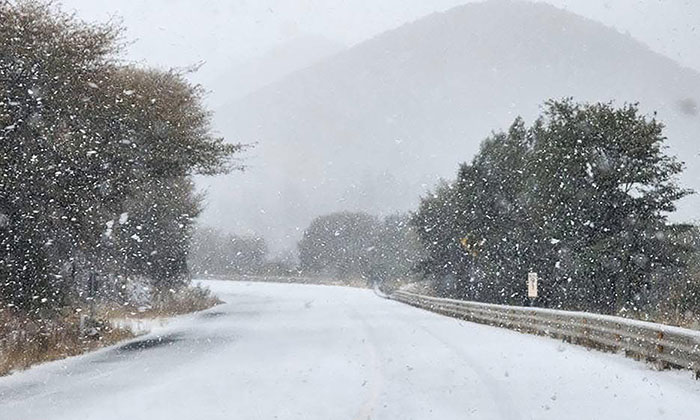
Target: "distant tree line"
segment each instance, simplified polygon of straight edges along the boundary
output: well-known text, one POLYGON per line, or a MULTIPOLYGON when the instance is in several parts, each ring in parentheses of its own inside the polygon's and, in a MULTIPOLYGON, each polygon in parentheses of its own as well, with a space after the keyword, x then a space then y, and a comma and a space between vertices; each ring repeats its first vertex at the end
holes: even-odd
POLYGON ((225 233, 211 227, 200 227, 195 230, 189 255, 189 265, 193 275, 205 277, 234 277, 238 275, 259 275, 315 277, 351 282, 377 283, 392 282, 414 277, 416 266, 424 255, 416 233, 408 215, 397 215, 381 218, 362 212, 337 212, 315 218, 306 229, 297 247, 298 259, 290 257, 271 256, 265 240, 259 237, 225 233))
POLYGON ((527 272, 538 272, 540 279, 539 305, 610 313, 662 305, 673 299, 687 302, 698 299, 698 278, 691 275, 693 260, 698 258, 697 231, 690 225, 669 223, 667 216, 675 210, 675 202, 691 192, 677 185, 676 177, 682 170, 682 163, 665 153, 663 125, 653 117, 642 116, 635 104, 616 107, 609 103, 579 104, 567 99, 546 102, 543 115, 528 128, 518 117, 507 132, 495 133, 484 141, 479 152, 470 163, 461 164, 456 181, 443 183, 423 199, 412 220, 427 255, 418 268, 427 277, 432 279, 440 293, 467 299, 506 304, 527 304, 527 272))
POLYGON ((227 171, 234 166, 232 157, 242 146, 228 144, 210 134, 210 115, 202 106, 202 88, 190 85, 180 72, 146 69, 121 63, 117 58, 122 49, 121 30, 118 26, 85 24, 41 1, 0 2, 0 304, 31 313, 63 306, 84 298, 87 282, 99 281, 102 288, 118 293, 121 282, 130 277, 144 277, 157 290, 180 287, 189 279, 186 261, 193 220, 201 210, 200 200, 193 188, 191 177, 195 174, 211 175, 227 171))
POLYGON ((404 215, 390 216, 382 219, 362 212, 339 212, 318 217, 311 222, 298 245, 299 259, 299 270, 306 275, 314 275, 329 276, 337 279, 354 280, 360 279, 369 282, 383 282, 404 279, 411 274, 413 268, 422 256, 421 247, 417 236, 409 222, 409 217, 404 215))
POLYGON ((270 269, 268 258, 268 248, 264 239, 259 237, 247 237, 221 232, 213 228, 199 227, 194 233, 189 256, 189 263, 193 275, 205 277, 212 276, 228 276, 244 274, 266 274, 270 269))

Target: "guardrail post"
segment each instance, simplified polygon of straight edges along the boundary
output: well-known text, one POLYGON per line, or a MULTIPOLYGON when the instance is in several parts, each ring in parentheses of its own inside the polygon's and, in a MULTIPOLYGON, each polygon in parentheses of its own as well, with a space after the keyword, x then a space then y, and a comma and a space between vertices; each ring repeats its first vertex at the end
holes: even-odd
MULTIPOLYGON (((663 353, 664 349, 664 346, 661 344, 657 344, 656 348, 658 353, 663 353)), ((664 338, 664 334, 662 331, 658 331, 657 334, 657 338, 660 340, 664 338)))
MULTIPOLYGON (((657 368, 657 369, 662 370, 668 369, 669 365, 668 363, 663 360, 659 359, 656 359, 655 364, 657 368)), ((664 345, 660 344, 656 344, 656 351, 660 354, 664 352, 664 345)), ((665 337, 663 331, 657 331, 657 339, 661 340, 665 337)))

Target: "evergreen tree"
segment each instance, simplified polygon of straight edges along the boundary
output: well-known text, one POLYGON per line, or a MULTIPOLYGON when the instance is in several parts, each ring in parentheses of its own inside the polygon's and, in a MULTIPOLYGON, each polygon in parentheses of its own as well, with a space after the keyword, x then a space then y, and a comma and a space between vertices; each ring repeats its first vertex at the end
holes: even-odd
POLYGON ((640 115, 635 104, 616 108, 611 104, 578 104, 566 99, 546 102, 544 115, 529 128, 518 118, 507 133, 497 133, 486 139, 472 163, 462 165, 455 182, 439 186, 435 194, 423 200, 412 221, 429 256, 422 264, 424 272, 435 277, 441 290, 466 298, 503 303, 524 303, 526 274, 532 270, 541 274, 541 302, 550 306, 617 312, 626 307, 633 307, 645 290, 649 288, 654 274, 664 270, 681 270, 690 248, 677 239, 689 226, 668 224, 667 215, 675 209, 674 202, 690 193, 676 184, 675 180, 683 165, 664 153, 663 125, 654 119, 640 115))
MULTIPOLYGON (((9 304, 27 310, 61 306, 70 297, 80 295, 79 277, 119 267, 117 261, 132 260, 132 245, 118 250, 105 239, 109 226, 139 200, 139 205, 162 203, 168 189, 179 191, 167 197, 172 208, 190 208, 196 200, 191 189, 176 187, 187 184, 192 175, 224 172, 232 168, 232 157, 242 146, 227 144, 210 134, 209 113, 201 106, 202 88, 189 84, 180 73, 135 68, 118 64, 120 27, 85 24, 43 2, 24 0, 17 2, 0 2, 0 276, 0 298, 9 304)), ((160 221, 175 218, 164 205, 142 213, 160 221)), ((180 251, 176 269, 168 268, 158 276, 182 273, 184 254, 180 251)), ((153 275, 153 261, 143 266, 142 261, 124 270, 132 273, 135 266, 149 267, 141 275, 153 275)), ((182 229, 177 241, 169 232, 173 242, 187 241, 188 229, 182 229)), ((168 255, 169 243, 152 244, 164 248, 160 255, 168 255)))
POLYGON ((318 217, 311 222, 298 246, 301 271, 308 273, 326 275, 341 279, 363 278, 371 282, 383 283, 383 282, 401 280, 412 274, 423 253, 415 231, 409 222, 408 215, 394 215, 381 219, 365 213, 340 212, 318 217))

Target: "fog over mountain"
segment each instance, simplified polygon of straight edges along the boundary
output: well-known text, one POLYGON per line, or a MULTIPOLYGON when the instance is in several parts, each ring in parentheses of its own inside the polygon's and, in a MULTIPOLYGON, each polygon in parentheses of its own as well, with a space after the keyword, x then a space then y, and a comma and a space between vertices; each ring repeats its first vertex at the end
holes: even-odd
MULTIPOLYGON (((229 139, 258 144, 248 154, 246 174, 230 174, 211 183, 204 223, 215 223, 237 232, 255 232, 268 238, 275 251, 294 245, 312 217, 335 210, 361 210, 383 214, 414 209, 421 195, 434 186, 439 178, 453 178, 459 163, 471 159, 481 141, 493 130, 506 129, 518 114, 530 121, 538 115, 540 105, 547 99, 570 96, 579 101, 637 101, 646 112, 658 111, 658 118, 667 123, 670 149, 688 164, 683 183, 700 190, 700 118, 697 107, 700 96, 700 75, 655 52, 628 36, 596 22, 545 4, 499 1, 470 4, 432 15, 381 35, 289 75, 275 83, 216 109, 219 130, 229 139)), ((696 195, 683 201, 677 218, 688 218, 700 202, 696 195)))
POLYGON ((267 85, 277 81, 290 73, 307 67, 323 59, 341 51, 346 48, 342 44, 317 35, 304 34, 297 37, 260 55, 254 59, 230 63, 227 70, 207 86, 217 86, 207 94, 207 101, 211 107, 218 108, 230 101, 239 99, 267 85))

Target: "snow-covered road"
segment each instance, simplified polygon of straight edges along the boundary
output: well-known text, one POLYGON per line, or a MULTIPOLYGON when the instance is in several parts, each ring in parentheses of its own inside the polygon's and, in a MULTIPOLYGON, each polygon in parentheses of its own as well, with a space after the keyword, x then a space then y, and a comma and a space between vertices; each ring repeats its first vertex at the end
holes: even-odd
POLYGON ((688 372, 658 372, 622 356, 591 351, 555 340, 459 321, 379 298, 370 291, 338 287, 259 283, 207 282, 226 303, 208 311, 175 320, 163 328, 137 340, 86 355, 44 365, 0 379, 0 420, 16 420, 255 419, 365 420, 370 419, 510 419, 700 419, 700 383, 688 372))

